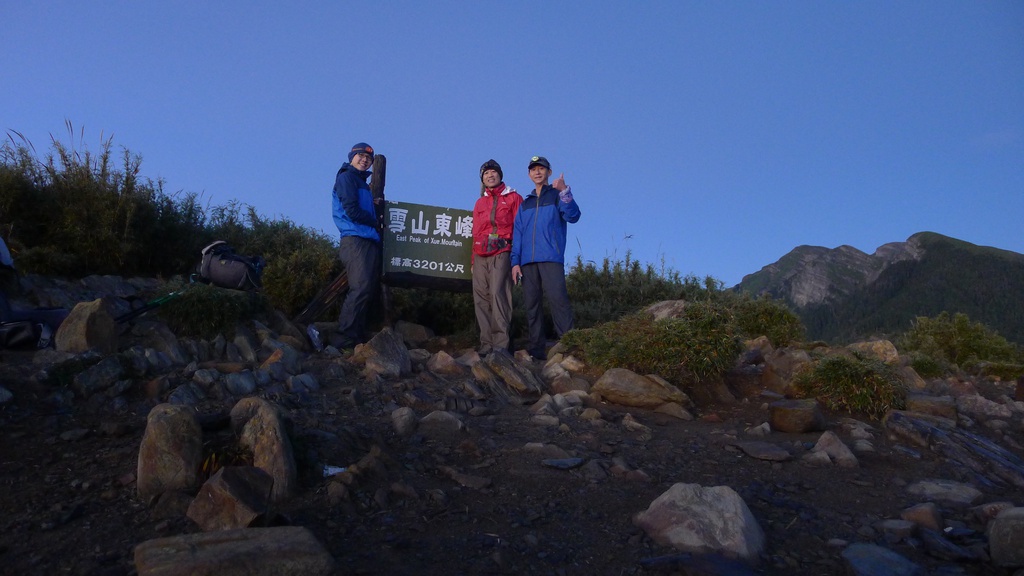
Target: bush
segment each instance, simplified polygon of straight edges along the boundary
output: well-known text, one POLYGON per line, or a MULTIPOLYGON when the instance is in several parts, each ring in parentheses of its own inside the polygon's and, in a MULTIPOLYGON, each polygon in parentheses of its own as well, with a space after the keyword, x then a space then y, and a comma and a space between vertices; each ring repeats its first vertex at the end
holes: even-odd
POLYGON ((830 410, 864 413, 874 418, 880 418, 892 409, 903 409, 905 405, 905 386, 893 367, 878 360, 840 355, 833 355, 824 358, 800 371, 794 378, 794 386, 803 396, 816 398, 830 410))
POLYGON ((917 374, 924 378, 937 378, 949 372, 950 368, 948 363, 937 360, 931 356, 917 352, 913 352, 909 354, 910 364, 917 374))
POLYGON ((971 322, 967 315, 960 313, 951 316, 948 312, 943 312, 934 318, 918 317, 907 332, 898 338, 896 344, 900 351, 930 358, 934 364, 945 367, 967 369, 982 362, 1000 362, 1019 363, 1021 355, 1017 347, 980 322, 971 322))
MULTIPOLYGON (((163 304, 159 309, 159 316, 177 336, 187 336, 205 338, 212 338, 219 334, 229 335, 234 333, 235 326, 248 320, 264 316, 268 309, 268 303, 261 294, 219 288, 196 282, 185 287, 181 294, 163 304)), ((168 284, 165 289, 166 294, 184 287, 179 284, 168 284)))
POLYGON ((703 300, 714 297, 720 292, 721 286, 717 280, 708 277, 702 282, 694 276, 681 277, 679 273, 665 267, 658 271, 650 264, 643 266, 627 252, 625 261, 612 261, 605 257, 600 269, 593 263, 584 263, 580 255, 567 275, 566 282, 569 295, 573 304, 576 327, 587 328, 640 311, 643 307, 660 301, 681 299, 689 301, 703 300))
POLYGON ((571 348, 578 349, 591 365, 603 369, 622 366, 640 374, 654 373, 676 383, 690 383, 719 376, 732 366, 739 351, 733 316, 729 308, 713 303, 704 302, 687 305, 682 317, 665 319, 655 321, 651 315, 643 313, 635 314, 591 328, 571 331, 563 337, 563 343, 571 348))
POLYGON ((756 299, 742 299, 736 306, 736 321, 741 334, 748 338, 754 338, 763 335, 776 347, 783 347, 802 340, 804 335, 804 327, 798 316, 790 310, 781 302, 767 295, 756 299))
POLYGON ((392 288, 391 312, 397 318, 427 326, 439 334, 453 336, 460 343, 470 347, 478 338, 478 334, 472 293, 457 293, 421 288, 392 288))

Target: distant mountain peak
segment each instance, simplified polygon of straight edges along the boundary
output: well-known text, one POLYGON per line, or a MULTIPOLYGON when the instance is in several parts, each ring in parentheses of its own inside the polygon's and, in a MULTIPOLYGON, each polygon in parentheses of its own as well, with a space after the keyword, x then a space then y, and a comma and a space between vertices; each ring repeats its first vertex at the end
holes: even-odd
POLYGON ((1024 255, 1006 250, 981 246, 928 231, 914 234, 905 241, 882 244, 870 255, 848 245, 833 248, 805 245, 798 246, 775 262, 744 278, 734 289, 756 295, 767 294, 787 302, 804 320, 809 336, 819 339, 861 329, 874 334, 886 326, 907 323, 918 315, 931 316, 945 310, 951 312, 961 311, 1007 335, 1014 332, 1024 341, 1024 305, 1016 296, 1024 292, 1024 255))

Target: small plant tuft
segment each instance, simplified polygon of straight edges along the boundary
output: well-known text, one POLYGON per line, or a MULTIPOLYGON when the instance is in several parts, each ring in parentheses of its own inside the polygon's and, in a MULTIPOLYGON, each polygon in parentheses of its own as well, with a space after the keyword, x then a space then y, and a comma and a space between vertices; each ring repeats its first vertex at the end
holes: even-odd
POLYGON ((688 304, 682 317, 654 320, 650 314, 639 313, 591 328, 571 331, 563 337, 563 344, 578 349, 588 362, 599 368, 624 367, 641 374, 654 373, 676 383, 694 383, 719 376, 732 366, 739 351, 732 314, 727 307, 708 302, 688 304))
MULTIPOLYGON (((232 334, 236 325, 251 319, 261 317, 266 313, 268 307, 267 302, 261 294, 220 288, 198 283, 190 285, 180 296, 167 302, 159 308, 159 315, 175 333, 181 336, 212 338, 219 334, 232 334)), ((167 287, 174 289, 173 284, 167 287)))
POLYGON ((831 410, 864 413, 873 418, 880 418, 892 409, 904 409, 906 393, 905 386, 893 367, 878 360, 844 355, 832 355, 806 367, 795 376, 794 383, 797 390, 806 397, 816 398, 831 410))

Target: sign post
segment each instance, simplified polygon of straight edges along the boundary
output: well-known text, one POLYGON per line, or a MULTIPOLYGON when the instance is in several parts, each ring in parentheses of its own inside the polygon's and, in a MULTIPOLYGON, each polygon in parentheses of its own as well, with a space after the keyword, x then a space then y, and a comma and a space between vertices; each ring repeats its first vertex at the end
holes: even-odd
POLYGON ((472 249, 472 211, 393 201, 386 201, 383 237, 384 250, 383 263, 384 283, 390 286, 410 287, 415 286, 466 292, 472 289, 472 277, 470 265, 472 249))

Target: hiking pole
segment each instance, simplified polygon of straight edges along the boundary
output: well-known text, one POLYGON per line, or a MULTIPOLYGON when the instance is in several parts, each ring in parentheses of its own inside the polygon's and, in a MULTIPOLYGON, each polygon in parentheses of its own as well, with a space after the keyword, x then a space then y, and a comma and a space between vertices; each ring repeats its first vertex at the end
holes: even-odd
POLYGON ((124 323, 139 317, 182 295, 187 290, 190 285, 186 285, 185 287, 153 300, 141 307, 126 313, 116 318, 115 321, 118 325, 124 323))
POLYGON ((343 271, 335 278, 311 300, 309 304, 293 319, 298 323, 307 323, 319 316, 324 311, 336 302, 347 290, 348 286, 347 271, 343 271))

